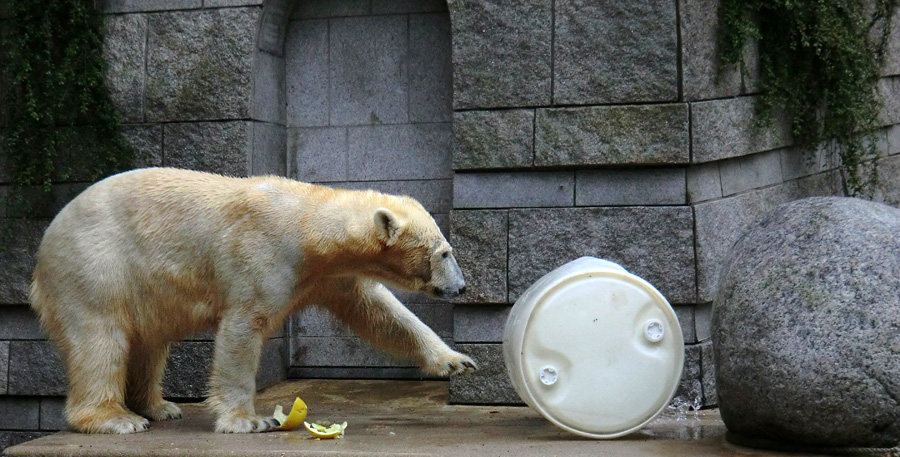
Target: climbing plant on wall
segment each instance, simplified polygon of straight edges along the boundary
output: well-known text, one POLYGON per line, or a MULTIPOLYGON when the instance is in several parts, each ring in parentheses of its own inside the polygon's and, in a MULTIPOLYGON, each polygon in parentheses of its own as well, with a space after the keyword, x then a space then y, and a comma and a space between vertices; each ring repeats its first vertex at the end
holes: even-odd
POLYGON ((771 120, 776 108, 784 110, 791 120, 791 130, 796 144, 808 151, 821 145, 836 148, 847 172, 848 190, 853 196, 870 192, 875 175, 863 176, 861 166, 864 159, 876 153, 873 134, 878 125, 877 120, 881 105, 876 89, 893 15, 900 0, 722 0, 720 15, 719 52, 723 64, 739 64, 746 69, 744 48, 750 40, 757 40, 759 52, 759 84, 763 94, 758 105, 761 119, 771 120))
POLYGON ((0 23, 3 34, 0 44, 0 86, 3 98, 0 107, 0 159, 7 168, 13 185, 15 201, 28 213, 23 191, 36 188, 48 194, 52 182, 72 179, 93 180, 130 167, 134 155, 133 148, 121 135, 120 121, 106 86, 102 43, 103 16, 95 0, 0 0, 0 11, 6 11, 8 19, 0 23))

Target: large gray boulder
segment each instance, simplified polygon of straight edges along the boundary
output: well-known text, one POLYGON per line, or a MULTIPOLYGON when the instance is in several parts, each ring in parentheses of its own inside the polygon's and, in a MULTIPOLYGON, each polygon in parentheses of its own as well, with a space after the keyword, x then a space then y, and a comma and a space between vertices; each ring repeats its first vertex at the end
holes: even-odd
POLYGON ((782 444, 819 447, 892 447, 900 443, 900 209, 852 198, 823 197, 800 200, 780 206, 750 227, 734 246, 722 276, 713 314, 713 337, 720 411, 734 441, 767 440, 782 444))

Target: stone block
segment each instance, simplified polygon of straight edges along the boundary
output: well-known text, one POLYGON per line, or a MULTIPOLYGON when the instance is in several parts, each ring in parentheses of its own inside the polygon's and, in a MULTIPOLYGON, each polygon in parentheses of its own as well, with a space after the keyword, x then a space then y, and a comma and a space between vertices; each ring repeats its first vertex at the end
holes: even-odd
MULTIPOLYGON (((414 123, 419 122, 451 122, 453 117, 452 102, 453 91, 452 80, 450 21, 448 14, 416 14, 409 17, 409 121, 414 123)), ((409 1, 408 3, 428 6, 428 1, 409 1)), ((445 1, 432 1, 432 3, 446 5, 445 1)), ((391 1, 386 3, 404 3, 391 1)))
POLYGON ((11 341, 9 351, 9 370, 8 391, 9 395, 65 396, 67 387, 67 378, 61 357, 55 346, 50 341, 35 341, 11 341))
POLYGON ((723 196, 727 196, 753 189, 761 188, 780 183, 783 181, 781 165, 781 151, 776 150, 739 157, 720 162, 720 170, 723 196))
POLYGON ((20 207, 12 206, 8 208, 8 214, 12 217, 24 217, 46 219, 51 219, 67 204, 89 186, 90 183, 62 183, 58 184, 53 184, 48 194, 42 188, 38 187, 23 188, 20 195, 24 198, 28 206, 24 207, 20 207), (28 211, 27 215, 25 212, 26 208, 28 211))
POLYGON ((183 341, 171 347, 163 380, 163 395, 168 398, 186 398, 197 399, 205 397, 208 390, 208 381, 214 348, 214 342, 183 341))
POLYGON ((711 336, 711 322, 712 306, 710 302, 705 304, 695 305, 695 309, 694 318, 696 337, 699 342, 704 342, 709 340, 711 336))
POLYGON ((454 300, 458 303, 507 303, 507 258, 508 218, 507 211, 482 211, 453 211, 450 216, 450 233, 449 240, 454 249, 454 254, 463 272, 466 283, 467 292, 454 300))
POLYGON ((352 181, 327 183, 329 187, 357 190, 363 190, 370 189, 389 194, 398 195, 407 195, 414 198, 422 204, 426 210, 433 214, 448 214, 452 206, 452 195, 453 181, 449 179, 435 179, 431 180, 352 181))
POLYGON ((675 313, 679 323, 683 338, 685 344, 693 344, 697 342, 697 339, 695 331, 695 322, 694 305, 676 305, 672 307, 675 313))
POLYGON ((149 15, 149 37, 147 43, 147 78, 145 90, 146 120, 153 122, 200 120, 244 119, 250 117, 253 80, 253 69, 256 32, 259 21, 259 7, 227 8, 185 12, 169 12, 149 15))
POLYGON ((894 25, 900 23, 900 10, 895 9, 894 15, 892 19, 892 26, 887 41, 887 47, 884 56, 884 62, 881 71, 882 76, 895 75, 900 75, 900 27, 894 25))
POLYGON ((285 67, 286 101, 286 122, 289 127, 329 126, 329 75, 328 20, 306 20, 304 21, 292 21, 288 27, 284 45, 285 53, 284 63, 285 67))
POLYGON ((163 165, 163 126, 143 124, 139 125, 129 125, 127 124, 122 126, 122 133, 124 137, 135 149, 135 157, 133 165, 137 168, 150 167, 158 167, 163 165))
POLYGON ((755 101, 758 97, 739 97, 693 103, 691 108, 692 148, 692 162, 697 163, 712 161, 775 149, 790 145, 792 141, 788 124, 784 118, 775 119, 770 126, 756 127, 755 101))
POLYGON ((36 398, 22 397, 4 397, 2 402, 0 402, 0 429, 11 430, 35 430, 39 429, 40 406, 40 400, 36 398))
POLYGON ((251 155, 251 175, 269 175, 284 176, 286 172, 286 138, 285 127, 281 125, 259 122, 253 122, 253 143, 251 155))
POLYGON ((701 376, 701 381, 703 392, 703 405, 707 407, 717 406, 718 402, 718 397, 715 376, 716 372, 715 359, 712 341, 708 341, 699 345, 701 348, 701 365, 702 371, 701 376))
POLYGON ((677 14, 675 2, 663 0, 643 0, 630 2, 573 0, 556 0, 555 7, 553 101, 558 104, 594 104, 674 101, 678 99, 678 59, 677 14))
POLYGON ((900 124, 900 76, 882 78, 878 83, 877 88, 878 94, 882 97, 883 104, 879 119, 881 125, 886 126, 896 124, 900 124))
POLYGON ((408 111, 409 98, 408 91, 408 25, 406 16, 371 16, 333 19, 329 21, 329 77, 330 125, 367 125, 405 123, 409 120, 408 111))
POLYGON ((202 0, 103 0, 102 4, 104 12, 109 13, 128 13, 181 10, 198 9, 202 7, 202 0))
POLYGON ((749 40, 743 51, 743 59, 746 65, 746 69, 742 72, 743 86, 743 94, 757 94, 761 92, 760 85, 760 67, 759 44, 758 40, 749 40))
POLYGON ((347 181, 349 177, 348 150, 348 136, 347 129, 343 127, 326 127, 322 128, 287 128, 288 176, 302 181, 315 182, 347 181))
POLYGON ((701 351, 699 345, 686 345, 684 349, 684 364, 681 381, 669 407, 680 408, 688 407, 699 410, 702 405, 703 397, 701 375, 701 351))
POLYGON ((535 151, 535 166, 638 164, 667 164, 686 163, 690 161, 688 110, 686 104, 666 104, 662 105, 616 106, 578 108, 538 109, 536 114, 535 151))
POLYGON ((789 182, 784 185, 791 199, 797 199, 815 196, 844 196, 844 182, 840 170, 830 171, 832 172, 821 173, 789 182))
POLYGON ((369 0, 306 0, 308 1, 299 2, 294 10, 292 19, 305 19, 335 17, 360 16, 369 14, 371 10, 369 0))
MULTIPOLYGON (((285 96, 286 80, 286 63, 285 58, 265 52, 257 52, 254 72, 253 101, 253 119, 281 125, 286 124, 286 100, 291 101, 285 96)), ((307 85, 315 83, 314 81, 307 81, 307 85)))
POLYGON ((889 127, 887 135, 888 141, 888 155, 900 154, 900 125, 894 125, 889 127))
POLYGON ((811 175, 834 169, 840 165, 840 160, 836 153, 829 147, 817 147, 815 151, 806 151, 795 147, 780 149, 781 159, 781 168, 784 181, 811 175))
POLYGON ((435 123, 431 124, 414 124, 354 127, 348 128, 348 180, 358 181, 373 180, 398 180, 447 179, 452 177, 452 126, 448 123, 435 123))
POLYGON ((900 207, 900 155, 895 155, 882 158, 876 161, 877 165, 878 179, 874 192, 873 200, 897 207, 900 207))
POLYGON ((395 14, 447 12, 447 4, 446 0, 372 0, 372 14, 395 14))
POLYGON ((424 323, 443 339, 452 339, 454 335, 454 304, 440 302, 442 303, 411 303, 406 305, 408 309, 414 313, 424 323))
POLYGON ((247 121, 234 121, 230 122, 205 122, 164 124, 164 165, 240 177, 247 176, 251 173, 251 150, 253 139, 252 123, 247 121))
POLYGON ((510 168, 532 167, 534 160, 534 110, 490 110, 488 111, 471 111, 455 112, 453 116, 454 146, 453 169, 510 168))
POLYGON ((525 289, 542 276, 557 267, 577 258, 588 255, 607 259, 618 263, 630 272, 643 278, 652 284, 673 304, 696 303, 695 285, 694 224, 691 207, 622 207, 618 208, 567 208, 511 210, 509 217, 509 301, 515 301, 525 289))
POLYGON ((742 76, 739 68, 732 66, 723 69, 718 57, 718 41, 719 9, 721 0, 679 0, 679 10, 681 41, 682 75, 682 87, 684 99, 691 101, 715 98, 721 98, 739 95, 742 89, 742 76))
POLYGON ((717 290, 717 278, 728 251, 748 224, 770 209, 791 199, 787 186, 778 186, 722 199, 694 205, 696 224, 698 302, 711 302, 715 297, 717 290))
POLYGON ((479 370, 466 376, 455 376, 450 378, 449 399, 450 404, 519 404, 523 403, 514 389, 507 374, 502 352, 502 344, 456 344, 456 350, 468 355, 478 364, 479 370))
POLYGON ((0 257, 0 305, 7 304, 27 304, 31 278, 34 266, 34 259, 45 229, 49 224, 49 220, 11 219, 0 220, 0 232, 4 238, 9 237, 4 244, 4 251, 0 257))
POLYGON ((45 397, 40 399, 40 430, 52 431, 65 430, 68 426, 64 412, 65 408, 65 397, 45 397))
POLYGON ((682 205, 686 203, 685 168, 643 168, 641 169, 619 169, 577 170, 575 177, 575 206, 663 205, 682 205))
POLYGON ((511 306, 458 305, 453 308, 453 338, 456 343, 501 343, 503 339, 503 334, 511 306))
POLYGON ((267 339, 262 349, 259 369, 256 376, 256 389, 260 390, 271 386, 286 379, 287 375, 287 369, 286 344, 284 338, 267 339))
POLYGON ((574 202, 574 192, 575 180, 574 173, 569 171, 552 172, 509 172, 487 173, 459 173, 454 176, 454 195, 453 202, 455 208, 487 208, 572 206, 574 202))
POLYGON ((9 359, 9 351, 10 341, 0 341, 0 395, 6 395, 8 388, 9 359))
POLYGON ((104 22, 105 26, 103 48, 104 60, 107 64, 106 79, 111 98, 123 122, 142 122, 144 118, 144 85, 147 35, 148 31, 148 16, 140 14, 128 14, 126 15, 107 15, 104 22))
POLYGON ((24 340, 45 339, 36 315, 28 306, 5 306, 0 308, 0 340, 24 340))
POLYGON ((551 104, 552 16, 552 3, 540 0, 517 1, 509 0, 449 0, 448 4, 452 23, 454 109, 506 107, 546 105, 551 104))
POLYGON ((291 338, 291 366, 300 366, 330 367, 341 366, 370 367, 402 366, 413 366, 411 362, 394 359, 376 349, 367 342, 357 337, 305 337, 300 336, 291 338))
POLYGON ((687 194, 687 199, 689 203, 695 203, 722 197, 722 185, 719 166, 718 162, 690 166, 686 172, 687 194))

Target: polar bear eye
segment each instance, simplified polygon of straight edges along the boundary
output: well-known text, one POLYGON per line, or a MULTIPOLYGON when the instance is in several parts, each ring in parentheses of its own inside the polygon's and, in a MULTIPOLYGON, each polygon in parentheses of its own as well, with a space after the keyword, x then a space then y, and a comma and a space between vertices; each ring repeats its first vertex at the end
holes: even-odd
POLYGON ((446 251, 441 254, 441 257, 445 259, 449 257, 449 252, 446 251))

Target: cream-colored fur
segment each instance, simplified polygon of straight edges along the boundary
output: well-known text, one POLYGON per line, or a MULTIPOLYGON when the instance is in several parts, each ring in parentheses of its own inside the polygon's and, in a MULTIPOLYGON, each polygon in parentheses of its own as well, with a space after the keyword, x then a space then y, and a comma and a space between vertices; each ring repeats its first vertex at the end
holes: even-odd
POLYGON ((181 417, 180 408, 162 398, 160 384, 170 344, 196 332, 217 328, 208 403, 216 415, 216 431, 234 433, 265 431, 278 425, 273 419, 254 414, 255 378, 263 341, 292 313, 310 304, 324 307, 379 349, 415 360, 427 374, 450 375, 476 370, 473 360, 453 350, 400 303, 381 283, 448 298, 464 291, 464 282, 449 245, 428 213, 414 199, 372 192, 337 190, 275 177, 235 178, 184 170, 157 168, 122 173, 95 184, 69 203, 50 225, 39 248, 30 299, 47 332, 58 345, 66 363, 70 384, 65 414, 71 425, 82 432, 125 433, 146 430, 149 421, 181 417))

